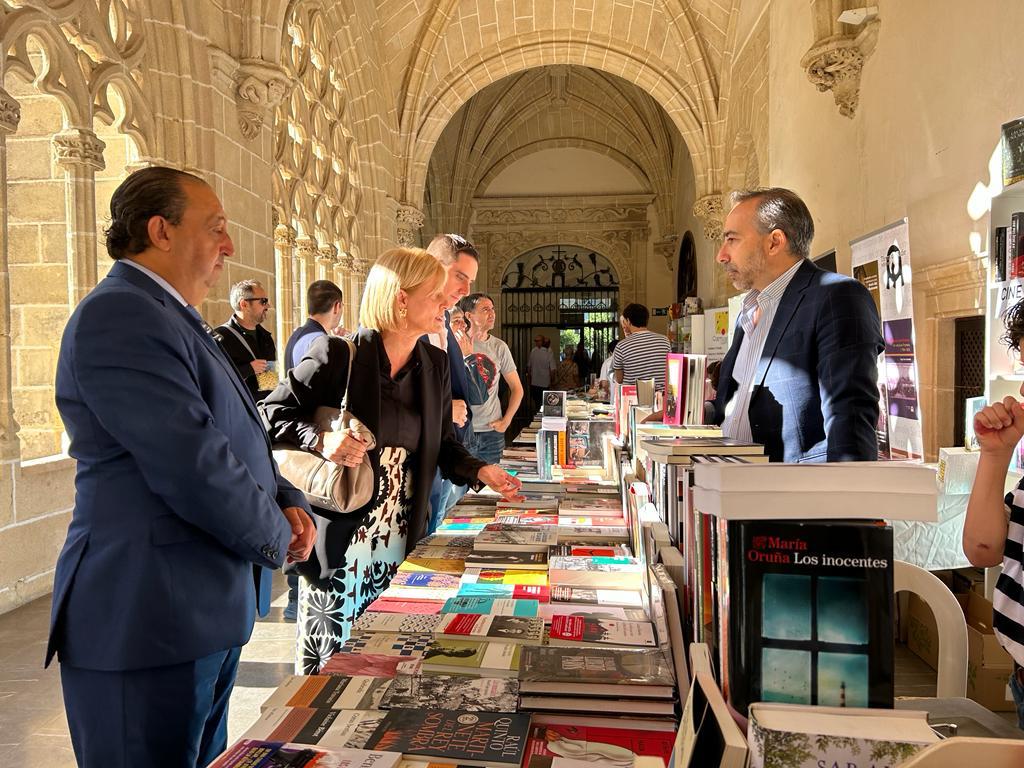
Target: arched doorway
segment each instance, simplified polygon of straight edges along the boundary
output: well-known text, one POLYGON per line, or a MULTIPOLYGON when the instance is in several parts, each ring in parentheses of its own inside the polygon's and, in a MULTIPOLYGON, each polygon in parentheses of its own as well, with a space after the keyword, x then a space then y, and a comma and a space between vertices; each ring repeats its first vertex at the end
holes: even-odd
POLYGON ((697 295, 697 262, 694 238, 690 231, 686 231, 681 242, 678 257, 676 302, 681 303, 688 297, 697 295))
POLYGON ((598 367, 590 366, 595 373, 606 355, 609 342, 616 337, 618 325, 619 278, 613 264, 602 255, 573 244, 559 244, 540 247, 524 253, 510 263, 501 280, 501 305, 502 333, 525 380, 525 369, 534 337, 539 334, 549 337, 555 359, 563 342, 582 343, 592 360, 597 355, 598 367))

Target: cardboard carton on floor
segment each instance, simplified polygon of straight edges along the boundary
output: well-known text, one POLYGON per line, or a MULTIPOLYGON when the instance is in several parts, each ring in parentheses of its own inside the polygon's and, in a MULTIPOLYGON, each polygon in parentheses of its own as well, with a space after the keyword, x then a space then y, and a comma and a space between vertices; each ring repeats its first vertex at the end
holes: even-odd
POLYGON ((992 630, 992 603, 973 590, 969 595, 967 609, 968 655, 967 696, 992 711, 1013 711, 1015 707, 1007 680, 1013 668, 1012 658, 1000 645, 992 630))
POLYGON ((936 621, 930 607, 914 593, 909 593, 907 616, 907 647, 933 669, 937 669, 938 659, 938 647, 939 639, 936 621))

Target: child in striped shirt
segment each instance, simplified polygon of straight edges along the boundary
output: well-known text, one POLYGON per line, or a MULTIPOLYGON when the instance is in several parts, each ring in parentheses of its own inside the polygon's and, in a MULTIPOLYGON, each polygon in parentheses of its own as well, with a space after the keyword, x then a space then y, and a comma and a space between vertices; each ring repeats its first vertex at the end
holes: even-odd
MULTIPOLYGON (((990 404, 975 415, 974 428, 980 448, 979 463, 968 506, 963 535, 963 549, 970 562, 977 567, 1003 566, 993 597, 993 628, 1000 643, 1013 658, 1014 666, 1009 685, 1017 707, 1019 727, 1024 728, 1024 576, 1022 572, 1022 547, 1024 543, 1024 479, 1009 494, 1003 495, 1008 469, 1014 452, 1024 433, 1024 404, 1009 396, 1000 401, 990 404)), ((1024 338, 1024 299, 1008 310, 1005 320, 1006 332, 1003 338, 1011 350, 1023 357, 1021 343, 1024 338)))

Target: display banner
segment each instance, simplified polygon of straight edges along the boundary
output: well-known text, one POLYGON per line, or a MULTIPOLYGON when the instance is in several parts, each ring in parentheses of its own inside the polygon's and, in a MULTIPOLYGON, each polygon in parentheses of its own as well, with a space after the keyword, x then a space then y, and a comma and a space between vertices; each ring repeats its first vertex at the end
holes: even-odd
POLYGON ((877 427, 880 457, 896 460, 919 460, 923 458, 923 443, 913 320, 912 285, 908 220, 904 219, 850 242, 852 254, 851 264, 854 277, 868 288, 879 310, 885 349, 879 359, 880 418, 877 427))

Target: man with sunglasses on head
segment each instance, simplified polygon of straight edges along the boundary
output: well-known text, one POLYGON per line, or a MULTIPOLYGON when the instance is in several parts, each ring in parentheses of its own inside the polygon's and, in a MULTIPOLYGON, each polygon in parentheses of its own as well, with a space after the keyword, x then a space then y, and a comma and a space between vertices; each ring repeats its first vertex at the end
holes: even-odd
POLYGON ((276 349, 271 333, 261 326, 270 309, 270 301, 261 283, 252 279, 238 281, 231 288, 229 297, 234 313, 227 322, 216 329, 222 346, 234 365, 239 375, 258 402, 267 396, 273 387, 260 387, 260 375, 275 369, 276 349))

